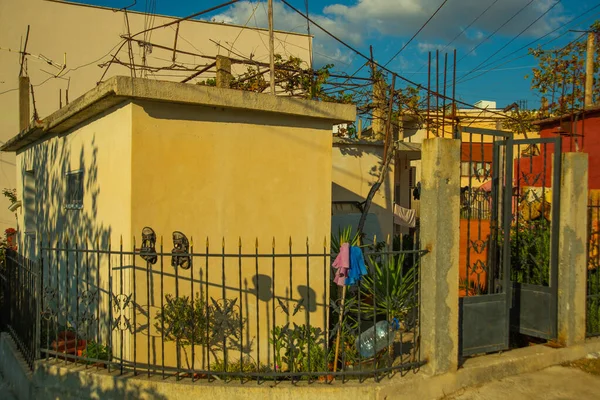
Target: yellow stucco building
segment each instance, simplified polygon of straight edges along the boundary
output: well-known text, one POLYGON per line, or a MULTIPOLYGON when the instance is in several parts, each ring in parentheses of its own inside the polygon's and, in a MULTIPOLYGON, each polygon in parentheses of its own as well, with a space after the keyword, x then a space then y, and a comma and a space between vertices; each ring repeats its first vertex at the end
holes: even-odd
MULTIPOLYGON (((33 86, 35 103, 30 99, 30 121, 35 108, 40 120, 92 89, 100 81, 118 75, 132 76, 130 69, 121 63, 151 66, 155 69, 142 71, 138 66, 134 74, 138 77, 179 82, 195 73, 198 67, 212 63, 216 54, 268 63, 268 30, 245 27, 192 19, 137 35, 130 48, 123 36, 133 35, 150 27, 175 22, 176 18, 160 15, 149 16, 143 13, 93 6, 57 0, 0 1, 0 124, 0 144, 11 138, 19 129, 19 110, 18 81, 21 59, 20 50, 24 45, 28 25, 29 31, 24 68, 33 86), (117 60, 108 69, 98 66, 112 59, 114 54, 117 60), (176 44, 178 52, 169 51, 176 44), (56 65, 49 66, 47 59, 56 65), (159 69, 170 66, 171 70, 159 69)), ((302 34, 275 31, 275 52, 285 57, 294 56, 305 61, 305 67, 309 67, 312 37, 302 34)), ((15 158, 10 154, 2 153, 0 161, 0 188, 13 188, 21 184, 15 181, 15 158)), ((7 209, 8 199, 0 198, 0 232, 9 227, 16 228, 14 214, 7 209)), ((203 79, 216 77, 214 68, 188 82, 194 84, 203 79)), ((233 64, 233 73, 246 72, 246 64, 233 64)), ((204 8, 203 2, 198 2, 198 10, 204 8)))
MULTIPOLYGON (((359 139, 339 138, 335 137, 333 143, 333 157, 332 190, 333 199, 332 210, 332 227, 334 235, 348 226, 356 227, 361 216, 365 200, 371 188, 378 178, 383 164, 384 148, 382 141, 359 139)), ((411 161, 420 159, 420 144, 396 143, 396 158, 391 162, 386 178, 374 196, 366 221, 364 229, 366 243, 371 243, 375 235, 378 241, 385 241, 396 233, 407 233, 408 229, 394 229, 394 203, 410 208, 409 190, 414 184, 414 172, 410 166, 411 161)))
MULTIPOLYGON (((159 310, 161 294, 191 295, 197 291, 218 298, 239 298, 238 289, 250 294, 261 274, 270 276, 273 267, 280 278, 273 285, 271 303, 278 297, 294 301, 307 289, 314 304, 309 310, 316 315, 311 325, 324 327, 324 304, 329 283, 328 246, 331 229, 332 124, 355 120, 355 106, 304 100, 235 90, 126 77, 113 77, 5 143, 1 150, 15 152, 18 169, 18 197, 24 203, 18 215, 20 227, 20 252, 38 259, 40 247, 73 246, 118 250, 140 248, 142 228, 149 226, 156 232, 168 252, 172 247, 171 232, 182 231, 196 247, 213 253, 247 251, 307 252, 307 245, 324 255, 315 260, 299 259, 203 259, 195 262, 196 269, 182 270, 174 277, 171 269, 150 287, 149 280, 159 271, 146 269, 145 263, 130 253, 112 256, 98 255, 93 263, 91 283, 73 270, 74 260, 59 259, 52 251, 42 252, 45 266, 52 265, 75 287, 96 282, 109 293, 136 293, 136 326, 140 329, 137 343, 128 335, 115 338, 113 343, 124 342, 122 358, 132 357, 134 347, 139 349, 137 362, 143 362, 147 339, 160 340, 153 323, 159 310), (197 283, 207 270, 213 271, 202 287, 197 283), (320 272, 307 277, 308 267, 320 272), (188 283, 175 287, 183 278, 188 283)), ((271 322, 275 322, 274 308, 255 294, 250 300, 245 299, 249 336, 267 338, 271 322), (267 310, 256 316, 264 301, 267 310)), ((173 344, 169 343, 166 362, 173 364, 173 344)), ((295 319, 302 323, 303 314, 295 319)))

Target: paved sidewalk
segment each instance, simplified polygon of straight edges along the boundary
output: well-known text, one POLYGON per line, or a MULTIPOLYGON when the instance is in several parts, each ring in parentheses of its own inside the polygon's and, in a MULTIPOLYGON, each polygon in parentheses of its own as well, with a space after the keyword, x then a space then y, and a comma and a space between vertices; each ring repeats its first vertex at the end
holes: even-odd
POLYGON ((507 378, 477 387, 464 389, 454 394, 444 397, 444 400, 516 400, 541 399, 545 400, 600 399, 600 376, 584 372, 580 369, 558 366, 554 366, 538 372, 524 374, 507 378))
POLYGON ((10 390, 8 385, 8 381, 7 383, 4 378, 0 373, 0 399, 5 400, 16 400, 13 394, 10 390))

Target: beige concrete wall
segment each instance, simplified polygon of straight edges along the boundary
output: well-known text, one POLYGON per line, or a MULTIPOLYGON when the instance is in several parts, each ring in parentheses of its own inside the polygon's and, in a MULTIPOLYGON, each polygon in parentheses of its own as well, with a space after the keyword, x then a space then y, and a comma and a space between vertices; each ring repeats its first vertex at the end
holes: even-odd
MULTIPOLYGON (((332 173, 332 201, 354 201, 363 202, 366 198, 372 185, 376 182, 382 164, 383 152, 383 146, 379 144, 353 144, 335 143, 333 147, 332 162, 333 166, 332 173)), ((394 166, 392 162, 386 179, 374 197, 369 212, 377 216, 382 236, 379 240, 386 240, 387 236, 393 234, 393 210, 394 166)), ((366 232, 368 238, 372 237, 372 233, 366 232)))
MULTIPOLYGON (((97 65, 110 59, 121 40, 120 36, 127 33, 124 13, 104 8, 46 0, 0 1, 0 47, 18 51, 27 29, 27 25, 31 26, 27 50, 31 54, 44 56, 62 65, 65 52, 67 57, 67 68, 60 78, 54 78, 46 72, 57 73, 57 69, 33 57, 28 57, 27 70, 35 91, 36 108, 41 119, 59 108, 59 90, 62 90, 63 106, 66 102, 65 91, 69 88, 69 100, 72 101, 94 87, 105 71, 97 65)), ((254 60, 268 62, 268 31, 201 21, 186 21, 180 24, 178 46, 179 50, 213 56, 220 54, 228 56, 229 52, 213 43, 211 39, 225 46, 234 43, 233 51, 245 57, 252 55, 254 60)), ((0 50, 0 141, 5 142, 18 133, 18 94, 17 89, 20 58, 19 53, 0 50)), ((277 32, 275 36, 275 51, 286 56, 293 55, 309 61, 309 38, 305 35, 277 32)), ((15 163, 14 154, 0 153, 0 188, 16 186, 15 163)), ((175 26, 154 30, 146 40, 168 47, 174 46, 175 26)), ((172 65, 172 52, 155 48, 148 55, 147 64, 156 67, 172 65)), ((0 230, 15 226, 14 215, 7 210, 8 200, 0 197, 0 230)), ((212 60, 189 55, 177 54, 176 63, 189 67, 210 63, 212 60)), ((130 32, 135 33, 144 29, 145 16, 141 13, 129 12, 130 32)), ((146 75, 150 78, 179 81, 190 73, 162 71, 146 75)), ((130 75, 129 68, 113 64, 104 79, 116 75, 130 75)), ((135 43, 133 49, 135 64, 141 64, 142 47, 135 43)), ((122 61, 128 61, 128 47, 124 46, 118 54, 122 61)), ((174 19, 158 15, 154 21, 155 26, 174 19)), ((205 74, 199 78, 214 77, 214 71, 205 74)), ((245 71, 245 66, 238 65, 237 72, 245 71)))
MULTIPOLYGON (((324 307, 329 281, 329 265, 327 256, 270 259, 266 258, 221 258, 220 253, 271 254, 307 253, 307 238, 311 252, 324 253, 323 241, 331 235, 331 123, 321 120, 248 111, 141 101, 133 105, 132 218, 133 235, 140 237, 143 226, 151 226, 164 241, 164 251, 173 249, 171 232, 182 231, 193 241, 195 252, 206 252, 208 237, 210 257, 195 257, 191 270, 170 267, 171 257, 164 257, 163 269, 166 275, 160 283, 160 262, 148 269, 138 264, 136 279, 139 308, 150 311, 137 314, 137 348, 140 362, 148 346, 148 314, 150 318, 150 331, 153 363, 161 363, 161 334, 153 327, 161 304, 161 286, 164 295, 201 296, 217 299, 237 299, 235 313, 241 313, 244 323, 242 356, 267 364, 268 358, 273 359, 272 347, 267 344, 268 335, 273 326, 281 326, 289 322, 308 323, 316 327, 325 327, 327 314, 324 307), (291 316, 293 310, 304 297, 305 301, 296 316, 291 316), (279 301, 290 308, 290 316, 286 315, 279 301), (153 281, 147 291, 147 280, 153 281)), ((175 342, 165 340, 165 362, 174 367, 176 360, 175 342)), ((202 346, 195 346, 195 368, 208 368, 202 354, 202 346)), ((234 345, 228 360, 240 360, 240 349, 234 345)), ((210 361, 222 356, 217 347, 210 361)), ((191 349, 187 348, 187 356, 191 363, 191 349)), ((182 367, 186 355, 182 352, 182 367)))

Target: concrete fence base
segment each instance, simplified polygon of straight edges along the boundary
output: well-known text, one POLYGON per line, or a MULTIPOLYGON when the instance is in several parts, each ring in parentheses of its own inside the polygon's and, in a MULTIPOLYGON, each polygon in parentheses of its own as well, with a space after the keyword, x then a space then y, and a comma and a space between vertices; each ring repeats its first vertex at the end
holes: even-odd
POLYGON ((288 382, 235 383, 197 381, 193 383, 188 380, 178 382, 173 378, 164 380, 159 377, 147 378, 142 375, 135 377, 130 374, 121 375, 79 365, 41 360, 36 362, 34 374, 29 373, 10 337, 3 333, 0 339, 0 367, 5 378, 9 383, 17 399, 21 400, 70 399, 141 399, 166 400, 186 398, 200 398, 241 400, 262 399, 284 400, 289 399, 331 400, 352 398, 389 400, 396 399, 437 399, 466 387, 479 385, 513 375, 537 371, 555 365, 583 358, 590 353, 600 351, 600 339, 591 339, 582 344, 560 349, 541 346, 536 346, 470 359, 457 371, 435 376, 410 372, 403 376, 399 374, 390 379, 385 378, 378 383, 371 380, 361 383, 354 381, 345 383, 336 382, 332 384, 300 382, 296 384, 288 382))

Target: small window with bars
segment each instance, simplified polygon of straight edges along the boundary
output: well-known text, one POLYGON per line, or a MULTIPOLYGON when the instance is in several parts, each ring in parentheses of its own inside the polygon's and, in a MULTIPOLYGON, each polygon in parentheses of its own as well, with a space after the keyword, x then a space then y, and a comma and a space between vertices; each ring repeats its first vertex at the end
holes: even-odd
POLYGON ((414 188, 416 185, 416 167, 412 166, 410 167, 409 168, 409 188, 414 188))
POLYGON ((66 209, 83 209, 83 193, 84 189, 83 178, 83 170, 76 171, 70 172, 66 174, 67 185, 66 192, 66 209))

